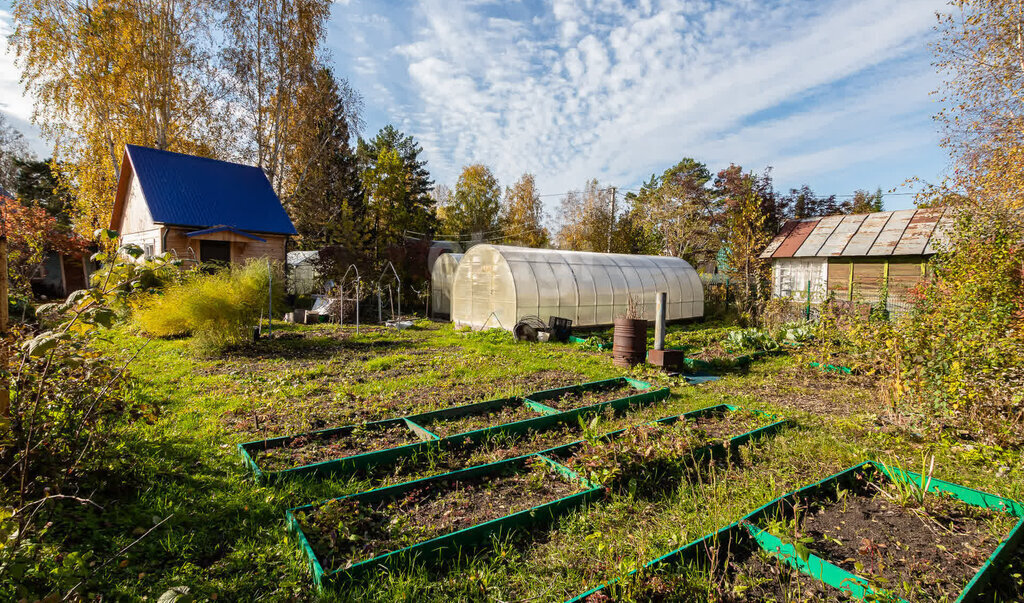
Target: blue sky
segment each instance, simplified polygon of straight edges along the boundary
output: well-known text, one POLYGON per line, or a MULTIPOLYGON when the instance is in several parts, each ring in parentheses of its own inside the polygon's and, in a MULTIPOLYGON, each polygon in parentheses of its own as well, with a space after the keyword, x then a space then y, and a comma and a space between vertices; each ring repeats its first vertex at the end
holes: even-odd
MULTIPOLYGON (((349 0, 334 3, 328 37, 329 59, 338 75, 349 79, 365 98, 365 137, 389 122, 420 140, 435 181, 453 185, 461 166, 482 161, 507 185, 526 170, 535 173, 541 193, 553 195, 581 187, 589 177, 627 190, 689 155, 717 170, 732 162, 757 171, 771 165, 778 190, 806 183, 821 194, 847 194, 859 188, 890 190, 913 176, 935 182, 947 164, 933 116, 938 108, 932 92, 938 85, 928 46, 940 0, 682 0, 619 2, 614 0, 478 1, 473 2, 349 0)), ((23 127, 32 105, 17 94, 17 75, 10 57, 0 57, 0 108, 23 127)), ((889 196, 887 207, 910 207, 910 196, 889 196)), ((9 34, 10 15, 0 11, 0 37, 9 34)))

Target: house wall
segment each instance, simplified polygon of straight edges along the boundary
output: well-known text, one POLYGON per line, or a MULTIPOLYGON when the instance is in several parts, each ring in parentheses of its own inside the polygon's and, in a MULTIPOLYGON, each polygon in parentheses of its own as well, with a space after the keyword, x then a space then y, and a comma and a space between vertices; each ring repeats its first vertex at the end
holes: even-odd
POLYGON ((812 303, 819 303, 825 300, 828 264, 826 258, 778 258, 773 261, 772 267, 773 289, 773 296, 777 298, 784 298, 796 301, 806 301, 809 283, 812 303))
POLYGON ((128 190, 126 195, 120 229, 120 237, 122 245, 134 244, 141 248, 150 256, 163 253, 161 238, 162 230, 161 226, 154 223, 143 195, 138 179, 132 173, 128 186, 128 190))
MULTIPOLYGON (((285 242, 287 238, 283 235, 258 235, 267 240, 265 242, 257 241, 228 232, 202 235, 201 239, 227 241, 231 242, 231 263, 240 263, 251 258, 267 258, 284 263, 286 256, 285 242)), ((200 250, 200 242, 195 238, 186 237, 188 230, 169 226, 166 238, 167 251, 174 251, 178 258, 198 261, 200 250)))

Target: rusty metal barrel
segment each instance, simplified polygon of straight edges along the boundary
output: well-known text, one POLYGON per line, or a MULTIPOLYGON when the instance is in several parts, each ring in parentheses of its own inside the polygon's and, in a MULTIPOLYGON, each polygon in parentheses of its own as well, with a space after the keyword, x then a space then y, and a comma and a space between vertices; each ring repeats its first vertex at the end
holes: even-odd
POLYGON ((647 354, 647 321, 642 319, 615 318, 614 322, 613 365, 621 367, 630 367, 644 362, 647 354))

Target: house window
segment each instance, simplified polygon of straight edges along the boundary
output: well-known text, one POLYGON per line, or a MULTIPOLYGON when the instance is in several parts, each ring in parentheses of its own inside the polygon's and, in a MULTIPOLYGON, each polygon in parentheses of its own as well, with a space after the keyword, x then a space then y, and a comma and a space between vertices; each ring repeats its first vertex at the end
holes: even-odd
POLYGON ((153 243, 146 243, 144 246, 144 253, 146 258, 149 259, 153 258, 155 254, 155 249, 153 243))

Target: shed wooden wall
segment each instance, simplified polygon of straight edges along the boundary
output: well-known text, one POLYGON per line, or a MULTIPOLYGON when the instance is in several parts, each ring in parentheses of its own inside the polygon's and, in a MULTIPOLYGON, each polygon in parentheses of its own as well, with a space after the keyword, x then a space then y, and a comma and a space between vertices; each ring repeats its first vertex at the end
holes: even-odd
POLYGON ((884 283, 888 282, 888 294, 890 298, 900 298, 926 276, 927 260, 922 256, 907 256, 896 258, 830 258, 828 266, 828 290, 837 300, 867 303, 879 302, 884 283))
MULTIPOLYGON (((286 258, 286 237, 282 235, 258 235, 267 240, 264 242, 258 241, 227 232, 202 236, 208 240, 231 241, 231 263, 240 263, 251 258, 266 258, 283 263, 286 258)), ((199 259, 200 244, 198 239, 186 237, 186 230, 170 227, 166 236, 167 251, 175 251, 179 258, 199 259)))

